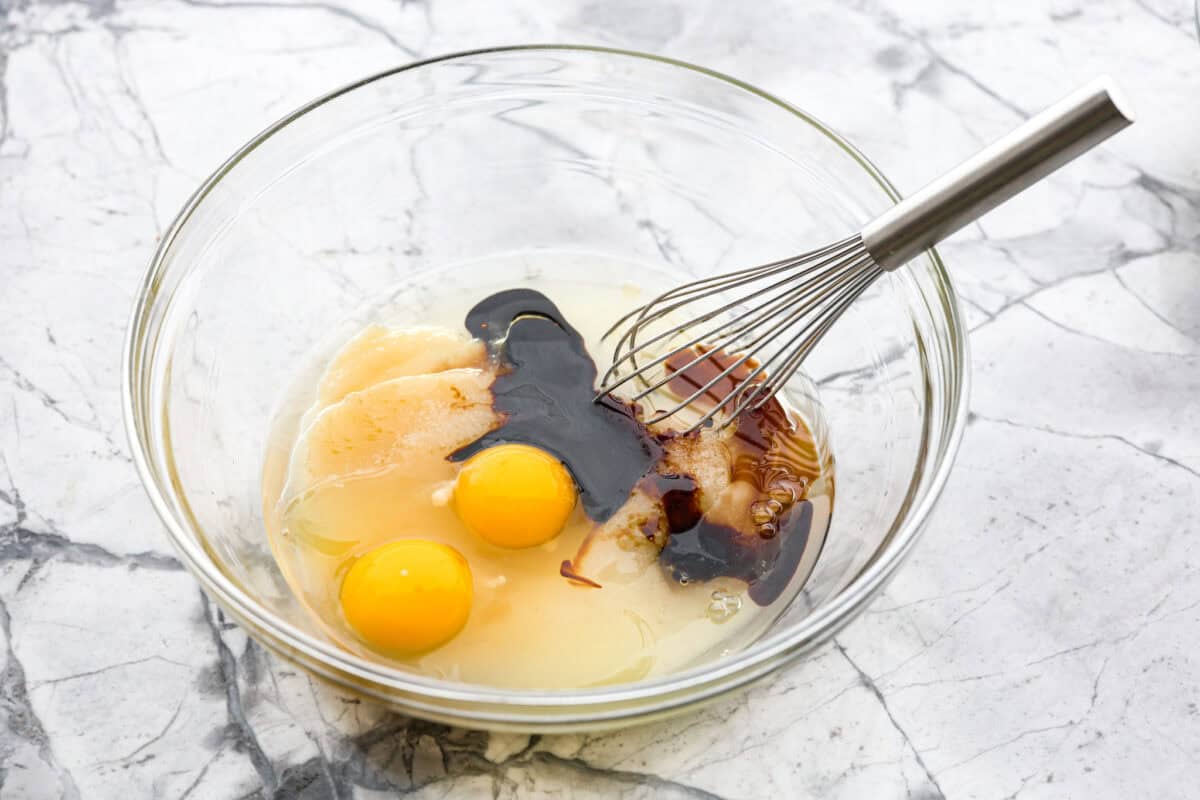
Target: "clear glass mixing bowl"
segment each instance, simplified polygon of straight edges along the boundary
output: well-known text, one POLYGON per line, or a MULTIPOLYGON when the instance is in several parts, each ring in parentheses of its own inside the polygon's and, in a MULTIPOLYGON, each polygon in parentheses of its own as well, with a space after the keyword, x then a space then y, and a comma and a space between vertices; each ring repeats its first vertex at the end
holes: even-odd
POLYGON ((573 691, 514 691, 428 678, 357 657, 331 644, 293 598, 274 563, 263 529, 260 486, 264 441, 275 404, 313 346, 359 309, 413 276, 503 254, 508 262, 578 254, 708 275, 797 253, 850 233, 898 198, 886 179, 846 141, 804 112, 730 77, 654 56, 594 48, 518 47, 458 54, 382 73, 315 101, 260 134, 213 174, 180 212, 154 257, 135 308, 125 354, 125 410, 135 463, 181 557, 208 593, 262 644, 312 673, 409 714, 472 727, 540 731, 600 728, 669 715, 744 686, 815 649, 862 611, 910 550, 945 480, 964 425, 967 384, 964 331, 949 277, 932 251, 879 283, 843 318, 806 364, 819 386, 838 464, 835 516, 823 555, 803 595, 753 646, 676 674, 629 684, 573 691))

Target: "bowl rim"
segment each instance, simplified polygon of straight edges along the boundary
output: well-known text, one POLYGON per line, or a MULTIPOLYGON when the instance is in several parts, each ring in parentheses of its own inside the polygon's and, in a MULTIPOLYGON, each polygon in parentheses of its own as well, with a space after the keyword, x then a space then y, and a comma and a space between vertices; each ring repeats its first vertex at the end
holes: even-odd
POLYGON ((197 209, 228 173, 262 144, 302 116, 362 86, 429 65, 483 55, 542 51, 593 53, 665 64, 716 79, 760 98, 796 116, 829 139, 858 164, 894 203, 902 197, 872 162, 853 145, 814 116, 746 82, 712 69, 660 55, 603 46, 546 43, 489 47, 454 52, 387 69, 342 86, 296 108, 252 137, 206 178, 185 203, 162 236, 140 286, 127 329, 122 356, 122 412, 132 459, 139 477, 178 554, 206 593, 265 646, 350 690, 366 694, 419 715, 460 723, 584 725, 659 715, 723 695, 775 671, 836 635, 883 587, 912 548, 945 485, 966 426, 970 377, 965 327, 950 277, 934 248, 926 252, 947 325, 950 359, 958 374, 956 391, 950 391, 948 422, 926 491, 881 551, 835 597, 789 629, 769 636, 733 655, 675 673, 627 684, 572 690, 509 689, 448 681, 415 674, 364 659, 276 617, 213 564, 210 554, 175 513, 152 462, 152 444, 143 434, 141 416, 154 412, 139 405, 142 346, 147 333, 155 330, 151 320, 170 248, 197 209), (447 707, 427 700, 461 704, 447 707), (516 713, 529 708, 533 715, 516 713))

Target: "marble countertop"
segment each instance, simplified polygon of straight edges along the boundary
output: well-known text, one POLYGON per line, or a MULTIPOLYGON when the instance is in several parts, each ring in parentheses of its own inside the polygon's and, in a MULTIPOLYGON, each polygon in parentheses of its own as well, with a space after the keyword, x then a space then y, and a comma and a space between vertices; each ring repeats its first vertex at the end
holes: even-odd
POLYGON ((0 720, 0 796, 42 798, 422 797, 841 798, 1188 797, 1200 775, 1200 577, 1195 546, 1200 524, 1200 54, 1190 0, 1057 0, 951 4, 929 0, 694 2, 492 0, 9 0, 0 4, 0 720), (306 100, 357 77, 417 58, 485 44, 566 40, 650 50, 730 72, 811 110, 849 136, 908 191, 1097 72, 1111 73, 1133 98, 1141 122, 1110 145, 956 236, 941 249, 955 276, 972 331, 973 410, 956 468, 922 543, 886 593, 830 646, 766 684, 686 718, 614 734, 533 737, 461 731, 399 717, 316 685, 255 645, 206 601, 174 556, 132 469, 121 423, 119 353, 133 296, 162 229, 198 182, 251 134, 306 100))

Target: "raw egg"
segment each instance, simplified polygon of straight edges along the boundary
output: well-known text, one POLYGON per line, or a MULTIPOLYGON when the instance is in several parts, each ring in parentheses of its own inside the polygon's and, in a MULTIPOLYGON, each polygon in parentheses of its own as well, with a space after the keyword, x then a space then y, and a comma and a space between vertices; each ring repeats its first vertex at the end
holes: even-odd
POLYGON ((455 508, 464 524, 483 539, 502 548, 523 548, 538 545, 553 539, 561 531, 576 503, 576 489, 570 473, 558 459, 539 448, 522 444, 502 444, 483 450, 466 461, 457 478, 455 489, 455 508))
POLYGON ((411 539, 391 542, 369 551, 352 564, 341 586, 341 603, 346 620, 365 642, 375 649, 394 654, 414 654, 438 647, 453 638, 466 624, 471 608, 473 592, 471 571, 465 558, 453 547, 426 540, 411 539))

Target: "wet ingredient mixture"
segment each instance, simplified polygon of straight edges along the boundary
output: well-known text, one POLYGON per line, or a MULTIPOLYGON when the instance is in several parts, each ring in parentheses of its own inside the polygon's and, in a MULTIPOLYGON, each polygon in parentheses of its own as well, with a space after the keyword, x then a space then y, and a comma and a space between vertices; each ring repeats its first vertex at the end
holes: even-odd
MULTIPOLYGON (((633 303, 618 288, 561 284, 499 291, 483 297, 455 326, 367 327, 333 356, 294 435, 273 438, 264 485, 268 529, 278 561, 295 592, 333 638, 351 650, 435 676, 506 687, 574 688, 633 680, 673 671, 745 646, 764 630, 801 588, 820 551, 832 507, 832 461, 797 414, 777 400, 723 428, 683 435, 668 422, 646 425, 653 412, 613 397, 594 402, 596 336, 604 320, 618 317, 633 303)), ((667 387, 685 397, 722 369, 703 361, 667 387)), ((733 375, 696 403, 716 402, 741 376, 733 375)), ((694 357, 681 352, 671 357, 678 366, 694 357)))

